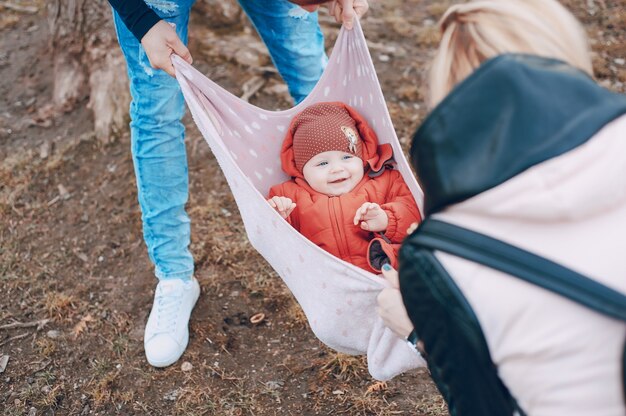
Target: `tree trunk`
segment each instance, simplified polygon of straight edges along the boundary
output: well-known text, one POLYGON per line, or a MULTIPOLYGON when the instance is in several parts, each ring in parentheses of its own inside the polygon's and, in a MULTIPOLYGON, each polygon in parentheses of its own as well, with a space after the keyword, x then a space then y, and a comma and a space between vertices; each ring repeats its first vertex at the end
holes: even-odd
POLYGON ((236 0, 196 0, 194 4, 193 9, 201 18, 204 25, 214 31, 227 30, 229 31, 236 27, 240 27, 244 22, 246 18, 241 8, 236 0))
MULTIPOLYGON (((50 47, 53 53, 52 67, 54 74, 53 104, 58 112, 69 112, 79 103, 89 98, 88 106, 94 113, 94 128, 97 139, 105 143, 128 129, 128 111, 130 99, 125 62, 115 36, 110 7, 106 0, 52 0, 47 3, 47 16, 50 29, 50 47)), ((202 23, 218 33, 242 25, 245 20, 241 9, 235 0, 197 0, 195 6, 196 16, 201 16, 202 23)))
POLYGON ((94 126, 96 137, 103 142, 108 142, 122 131, 127 130, 129 102, 130 98, 124 60, 115 37, 110 7, 106 0, 51 0, 47 7, 50 30, 50 46, 53 52, 54 89, 52 101, 59 112, 69 111, 78 103, 89 97, 88 107, 94 112, 94 126))

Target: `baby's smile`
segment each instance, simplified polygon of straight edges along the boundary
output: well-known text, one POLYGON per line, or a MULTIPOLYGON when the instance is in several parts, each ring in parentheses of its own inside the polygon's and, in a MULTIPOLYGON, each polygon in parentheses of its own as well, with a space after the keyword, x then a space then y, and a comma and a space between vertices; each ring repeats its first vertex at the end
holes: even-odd
POLYGON ((338 151, 328 151, 317 154, 306 163, 303 169, 303 175, 308 184, 316 191, 331 196, 339 196, 351 191, 356 187, 363 177, 364 173, 363 160, 349 153, 338 151))

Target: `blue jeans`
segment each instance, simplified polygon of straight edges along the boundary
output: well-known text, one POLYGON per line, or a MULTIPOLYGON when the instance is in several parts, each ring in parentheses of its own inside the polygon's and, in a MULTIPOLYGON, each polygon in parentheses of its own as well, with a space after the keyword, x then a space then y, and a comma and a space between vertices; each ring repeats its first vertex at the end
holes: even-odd
MULTIPOLYGON (((138 198, 142 213, 143 232, 150 259, 155 266, 155 276, 160 279, 190 279, 194 270, 193 258, 189 250, 190 236, 190 221, 185 209, 188 196, 188 166, 184 138, 184 127, 181 121, 185 110, 184 100, 177 81, 162 71, 151 68, 147 57, 140 43, 126 27, 115 11, 114 22, 119 43, 126 59, 132 99, 130 111, 131 148, 138 190, 138 198)), ((322 73, 327 61, 323 44, 323 37, 317 21, 317 14, 303 13, 300 8, 284 0, 240 0, 241 6, 248 15, 265 43, 279 72, 288 85, 290 93, 296 102, 300 102, 312 90, 322 73)), ((146 0, 147 4, 163 19, 176 25, 178 35, 186 44, 189 13, 194 0, 146 0)))

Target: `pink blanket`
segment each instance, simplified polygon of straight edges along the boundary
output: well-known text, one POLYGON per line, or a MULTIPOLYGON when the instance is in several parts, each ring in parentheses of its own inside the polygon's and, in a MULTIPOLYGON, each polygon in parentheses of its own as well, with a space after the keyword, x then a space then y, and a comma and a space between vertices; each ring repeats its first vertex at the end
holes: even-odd
POLYGON ((219 163, 235 197, 251 244, 270 263, 287 285, 301 306, 315 335, 325 344, 338 351, 354 355, 367 354, 369 372, 376 379, 387 380, 405 371, 425 365, 425 361, 383 325, 375 310, 377 294, 387 285, 382 277, 367 272, 333 256, 313 244, 294 229, 271 208, 265 199, 270 187, 289 179, 281 170, 280 149, 285 132, 293 116, 311 104, 322 101, 343 101, 356 108, 376 131, 381 143, 391 143, 401 173, 420 207, 423 201, 422 194, 401 149, 390 118, 361 27, 357 22, 351 32, 342 28, 324 74, 310 95, 296 107, 284 111, 274 112, 258 108, 232 95, 176 56, 174 62, 178 80, 195 121, 219 163))

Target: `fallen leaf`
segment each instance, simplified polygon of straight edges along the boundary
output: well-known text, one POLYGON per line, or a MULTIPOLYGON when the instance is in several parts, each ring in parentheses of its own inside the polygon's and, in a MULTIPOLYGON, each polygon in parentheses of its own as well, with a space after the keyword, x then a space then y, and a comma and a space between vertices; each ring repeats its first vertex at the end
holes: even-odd
POLYGON ((376 382, 367 387, 366 394, 370 394, 376 392, 382 391, 386 391, 388 388, 388 386, 386 382, 376 382))
POLYGON ((72 330, 72 334, 74 335, 74 339, 76 339, 80 334, 86 330, 88 322, 92 322, 94 320, 92 316, 89 313, 88 315, 84 317, 76 324, 72 330))

